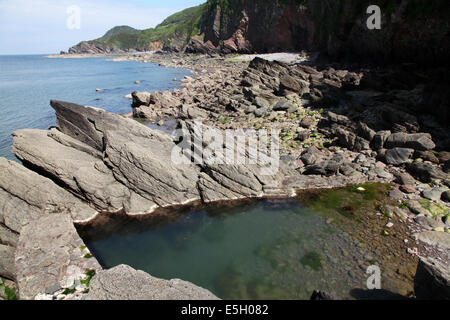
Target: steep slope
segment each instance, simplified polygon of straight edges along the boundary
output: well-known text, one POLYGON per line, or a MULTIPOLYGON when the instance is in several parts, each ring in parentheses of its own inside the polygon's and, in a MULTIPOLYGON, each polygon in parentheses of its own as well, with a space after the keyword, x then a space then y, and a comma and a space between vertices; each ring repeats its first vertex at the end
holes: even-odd
POLYGON ((89 41, 84 41, 69 49, 69 53, 75 54, 86 53, 111 53, 137 51, 147 51, 163 49, 163 48, 178 51, 184 48, 192 36, 198 33, 200 19, 203 15, 206 5, 201 5, 195 7, 189 8, 168 17, 160 24, 154 28, 147 29, 142 31, 126 26, 116 27, 110 30, 101 38, 89 41))
POLYGON ((205 35, 204 40, 224 52, 266 52, 284 50, 312 50, 323 51, 335 58, 346 58, 382 61, 446 61, 450 46, 450 23, 448 19, 450 6, 446 0, 425 1, 421 0, 385 0, 375 1, 382 11, 382 30, 368 30, 366 22, 370 15, 366 13, 367 8, 373 3, 367 0, 342 0, 338 1, 320 0, 278 0, 274 1, 264 0, 209 0, 203 20, 201 31, 205 35))
POLYGON ((450 50, 450 7, 447 0, 424 1, 420 0, 380 0, 376 3, 381 7, 382 19, 381 30, 368 30, 366 23, 368 18, 367 9, 372 3, 368 0, 219 0, 208 0, 205 4, 184 10, 169 17, 155 28, 134 32, 116 30, 99 39, 81 43, 70 49, 69 53, 88 53, 164 49, 168 51, 184 51, 197 53, 211 52, 234 53, 312 50, 324 52, 335 59, 367 60, 381 62, 413 61, 423 63, 447 63, 447 54, 450 50))

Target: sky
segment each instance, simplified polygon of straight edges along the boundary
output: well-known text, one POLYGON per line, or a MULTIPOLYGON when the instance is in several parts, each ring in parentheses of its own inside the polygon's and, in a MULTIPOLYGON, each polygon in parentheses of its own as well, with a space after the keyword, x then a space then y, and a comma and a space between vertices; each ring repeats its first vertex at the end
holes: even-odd
POLYGON ((95 39, 101 37, 112 27, 122 25, 128 25, 137 29, 143 29, 154 27, 161 22, 168 16, 183 9, 206 2, 206 0, 0 0, 0 54, 43 54, 58 53, 62 50, 66 50, 82 41, 95 39))

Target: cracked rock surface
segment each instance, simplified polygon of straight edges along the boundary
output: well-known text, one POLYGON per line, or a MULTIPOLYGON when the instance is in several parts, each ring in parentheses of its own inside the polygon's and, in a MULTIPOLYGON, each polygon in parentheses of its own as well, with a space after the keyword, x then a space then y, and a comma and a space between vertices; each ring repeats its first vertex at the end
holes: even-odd
POLYGON ((143 271, 139 271, 125 265, 120 265, 109 270, 100 271, 91 281, 89 293, 83 298, 87 300, 218 300, 217 297, 207 290, 203 289, 183 280, 175 279, 169 281, 156 278, 151 276, 143 271))
POLYGON ((52 294, 62 288, 69 287, 73 284, 73 280, 91 270, 101 271, 101 266, 94 257, 86 258, 83 248, 84 244, 77 232, 69 215, 51 214, 40 218, 24 227, 21 232, 15 256, 16 278, 21 299, 34 299, 37 295, 45 293, 52 294))

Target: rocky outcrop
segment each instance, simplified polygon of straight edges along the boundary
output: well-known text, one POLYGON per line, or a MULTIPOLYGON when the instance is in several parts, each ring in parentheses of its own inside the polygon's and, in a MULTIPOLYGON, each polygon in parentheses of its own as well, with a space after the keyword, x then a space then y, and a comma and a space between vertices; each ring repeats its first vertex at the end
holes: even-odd
POLYGON ((102 269, 94 257, 86 255, 84 244, 77 232, 69 215, 55 214, 51 214, 43 217, 29 224, 22 229, 15 257, 16 278, 21 299, 34 299, 41 294, 47 294, 52 295, 56 292, 66 288, 72 288, 75 282, 83 279, 88 271, 93 270, 97 271, 102 269))
POLYGON ((14 257, 15 249, 12 247, 0 244, 0 277, 8 278, 9 279, 14 280, 15 278, 15 274, 14 257))
POLYGON ((132 95, 133 101, 132 99, 133 116, 137 118, 156 119, 160 118, 164 118, 176 114, 183 104, 181 97, 177 96, 177 91, 171 92, 165 91, 163 92, 155 92, 151 93, 145 92, 133 92, 132 95))
POLYGON ((122 210, 129 214, 152 212, 157 206, 165 206, 185 203, 198 200, 203 196, 209 200, 224 200, 223 194, 211 195, 212 190, 228 189, 230 198, 234 199, 250 196, 260 196, 264 194, 261 182, 265 178, 256 176, 247 169, 230 166, 198 166, 194 164, 174 164, 171 158, 176 145, 169 136, 141 125, 134 121, 102 111, 52 100, 52 106, 56 109, 58 126, 61 131, 58 135, 66 140, 77 139, 84 147, 80 149, 80 144, 61 144, 44 130, 21 130, 14 133, 14 144, 13 151, 25 164, 48 177, 100 211, 115 212, 122 210), (86 148, 94 149, 103 156, 100 159, 86 152, 86 148), (214 182, 217 188, 204 188, 205 184, 214 182), (205 175, 200 175, 200 170, 207 172, 209 182, 204 181, 205 175))
POLYGON ((129 190, 115 179, 112 173, 102 161, 88 154, 77 149, 65 146, 48 136, 48 132, 41 130, 22 130, 14 133, 14 142, 13 151, 16 156, 25 163, 29 165, 79 196, 83 200, 87 201, 98 210, 114 212, 119 211, 123 209, 130 213, 141 213, 145 208, 142 208, 144 202, 147 202, 146 208, 152 208, 154 203, 147 201, 129 190))
POLYGON ((70 215, 76 221, 82 221, 91 219, 96 215, 97 211, 48 179, 20 165, 15 162, 0 158, 0 166, 2 174, 0 176, 0 199, 1 203, 0 222, 8 229, 2 228, 6 231, 0 231, 0 237, 1 241, 6 243, 15 242, 13 233, 7 230, 19 232, 23 226, 39 218, 43 215, 57 213, 70 215))
POLYGON ((207 290, 198 287, 188 282, 177 279, 174 279, 169 281, 156 278, 142 271, 138 271, 126 265, 120 265, 109 270, 100 271, 91 281, 89 292, 84 299, 89 300, 217 300, 219 299, 207 290))
POLYGON ((424 300, 450 300, 450 272, 448 266, 444 263, 435 259, 429 258, 421 257, 419 262, 414 280, 414 289, 417 299, 424 300))
POLYGON ((386 139, 385 148, 408 148, 416 150, 421 151, 433 150, 436 146, 432 140, 431 134, 418 133, 418 134, 394 133, 386 139))
POLYGON ((414 235, 416 239, 428 244, 432 246, 440 246, 447 250, 450 250, 450 234, 445 232, 429 231, 425 231, 414 235))
POLYGON ((411 0, 396 3, 388 2, 380 4, 382 16, 382 31, 368 29, 366 22, 370 15, 366 13, 369 3, 363 1, 349 0, 339 2, 324 2, 320 0, 309 0, 299 4, 294 1, 267 2, 246 0, 209 0, 200 30, 204 33, 204 41, 209 42, 224 52, 272 52, 286 50, 312 50, 325 52, 334 58, 350 58, 354 60, 391 61, 416 61, 426 63, 445 62, 445 53, 449 48, 449 42, 446 36, 450 26, 446 20, 444 12, 449 12, 444 0, 426 4, 411 0), (441 43, 440 49, 430 44, 431 42, 441 43), (420 31, 426 23, 427 32, 420 31), (437 60, 431 62, 429 56, 437 60))
MULTIPOLYGON (((87 203, 93 208, 71 206, 71 214, 76 221, 89 220, 97 211, 110 212, 123 212, 130 215, 148 213, 159 207, 182 204, 198 200, 206 202, 268 196, 288 196, 294 194, 294 189, 327 185, 339 186, 364 180, 364 175, 343 175, 333 181, 321 181, 320 175, 329 176, 337 176, 340 168, 347 163, 344 157, 330 154, 322 158, 320 163, 307 160, 307 153, 303 157, 307 163, 313 166, 298 170, 292 162, 275 159, 264 153, 259 154, 259 163, 251 164, 238 163, 234 164, 214 163, 200 155, 200 160, 177 163, 173 157, 184 148, 184 152, 191 149, 189 142, 194 141, 194 150, 209 150, 209 142, 201 139, 203 134, 211 128, 188 121, 181 123, 179 136, 173 141, 169 135, 146 127, 133 120, 109 113, 101 110, 58 101, 50 101, 57 114, 58 130, 20 130, 14 133, 13 151, 25 165, 48 178, 33 174, 28 176, 36 177, 64 194, 68 194, 61 187, 76 195, 75 203, 87 203), (274 172, 267 171, 271 165, 276 165, 274 172), (313 184, 308 186, 304 185, 306 180, 313 184)), ((248 159, 250 151, 246 147, 241 156, 248 159)), ((10 223, 12 230, 19 231, 21 225, 10 223)), ((224 155, 231 152, 229 143, 223 151, 224 155)), ((27 170, 15 164, 18 172, 27 170)), ((51 212, 65 212, 58 207, 51 212)), ((26 197, 26 192, 22 191, 18 196, 26 197)), ((220 131, 225 141, 225 131, 220 131)), ((46 192, 47 197, 51 196, 52 192, 46 192)), ((32 217, 36 210, 30 210, 32 217)))
MULTIPOLYGON (((446 57, 450 44, 447 36, 450 26, 446 18, 448 14, 448 7, 445 1, 438 0, 426 4, 419 1, 409 0, 393 3, 389 1, 380 4, 382 17, 381 30, 372 30, 367 27, 367 21, 370 16, 367 12, 370 2, 355 0, 348 0, 337 2, 324 2, 320 0, 310 0, 299 3, 293 0, 281 1, 227 0, 208 0, 206 4, 188 9, 169 17, 155 28, 142 31, 130 30, 109 31, 104 37, 95 40, 82 42, 68 50, 72 54, 87 53, 120 53, 132 51, 146 51, 162 49, 173 52, 185 51, 191 53, 210 53, 214 52, 233 53, 292 51, 308 50, 324 52, 334 59, 345 59, 384 62, 406 61, 433 64, 447 63, 446 57)), ((430 96, 434 95, 435 89, 430 88, 430 96)), ((441 103, 438 98, 436 102, 441 103)))

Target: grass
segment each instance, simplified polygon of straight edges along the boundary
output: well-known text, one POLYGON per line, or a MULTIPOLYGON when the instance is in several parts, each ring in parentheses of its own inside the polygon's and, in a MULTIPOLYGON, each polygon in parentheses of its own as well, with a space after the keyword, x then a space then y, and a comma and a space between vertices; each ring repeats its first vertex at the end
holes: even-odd
POLYGON ((85 285, 88 289, 89 288, 91 279, 95 276, 96 272, 95 270, 89 270, 89 271, 85 273, 86 277, 86 278, 80 281, 80 283, 85 285))

